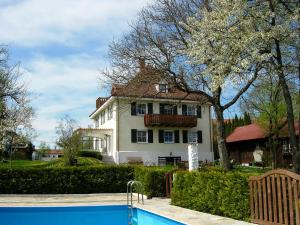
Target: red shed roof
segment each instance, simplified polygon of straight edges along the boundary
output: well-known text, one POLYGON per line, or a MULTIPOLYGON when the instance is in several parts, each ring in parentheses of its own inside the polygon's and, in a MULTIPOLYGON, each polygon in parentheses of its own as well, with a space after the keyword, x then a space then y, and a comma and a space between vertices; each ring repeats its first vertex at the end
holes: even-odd
POLYGON ((226 143, 241 141, 258 139, 262 139, 266 137, 267 136, 266 133, 263 128, 256 124, 252 124, 244 126, 240 127, 237 127, 226 139, 226 143))
MULTIPOLYGON (((226 138, 226 142, 229 143, 234 142, 251 140, 262 139, 266 138, 268 135, 266 131, 261 127, 257 124, 249 124, 251 125, 247 125, 235 128, 235 130, 226 138)), ((288 131, 288 126, 287 124, 280 130, 279 135, 279 137, 287 137, 289 136, 288 131)), ((298 137, 299 135, 299 122, 295 122, 294 127, 295 125, 295 132, 298 137)))

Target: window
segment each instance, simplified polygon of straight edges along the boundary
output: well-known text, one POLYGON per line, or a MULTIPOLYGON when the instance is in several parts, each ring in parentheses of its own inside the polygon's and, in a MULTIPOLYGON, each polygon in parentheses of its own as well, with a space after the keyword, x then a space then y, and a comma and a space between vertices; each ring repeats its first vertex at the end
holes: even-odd
POLYGON ((140 104, 137 104, 137 115, 142 115, 146 114, 146 107, 147 109, 146 104, 142 103, 138 103, 140 104))
POLYGON ((99 128, 99 117, 97 117, 95 121, 95 128, 99 128))
POLYGON ((174 143, 174 132, 172 131, 164 131, 164 143, 174 143))
POLYGON ((167 92, 167 84, 159 84, 159 91, 165 93, 167 92))
POLYGON ((197 110, 195 106, 191 105, 187 105, 187 115, 192 115, 193 116, 197 115, 197 110))
POLYGON ((113 115, 113 106, 112 105, 108 107, 107 118, 108 120, 112 119, 113 115))
POLYGON ((285 154, 287 154, 291 153, 291 146, 289 142, 285 140, 284 140, 282 144, 283 152, 285 154))
POLYGON ((164 108, 164 114, 169 115, 173 115, 174 113, 174 107, 171 105, 165 105, 164 108))
POLYGON ((147 139, 147 131, 143 131, 139 130, 137 132, 137 143, 147 143, 148 142, 147 139))
POLYGON ((188 134, 188 143, 197 143, 198 141, 198 136, 197 132, 193 131, 189 131, 188 134))
POLYGON ((105 111, 103 111, 100 115, 100 123, 101 125, 105 123, 105 111))

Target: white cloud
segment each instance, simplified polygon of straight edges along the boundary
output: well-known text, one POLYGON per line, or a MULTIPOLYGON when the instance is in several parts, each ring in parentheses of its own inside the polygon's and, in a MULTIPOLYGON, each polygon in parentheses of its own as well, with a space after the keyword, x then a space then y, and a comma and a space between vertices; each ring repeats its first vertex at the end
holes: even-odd
POLYGON ((58 119, 67 114, 78 121, 81 126, 87 126, 90 122, 88 116, 94 110, 96 98, 104 94, 99 91, 99 71, 108 65, 101 57, 107 50, 108 43, 114 37, 118 37, 128 29, 128 22, 132 21, 139 10, 152 0, 24 0, 0 0, 0 42, 14 47, 23 61, 24 76, 29 89, 35 96, 32 103, 37 115, 32 124, 39 134, 37 143, 43 140, 55 144, 55 129, 58 119))
POLYGON ((111 34, 125 29, 128 21, 132 19, 139 9, 146 5, 147 1, 137 0, 46 0, 25 0, 23 1, 17 1, 11 4, 0 7, 0 42, 9 43, 25 46, 39 46, 48 43, 62 43, 68 45, 78 45, 82 39, 97 38, 111 34))
POLYGON ((24 78, 29 85, 29 90, 33 92, 37 97, 33 98, 32 104, 36 112, 36 117, 33 122, 33 127, 38 131, 39 135, 38 140, 42 140, 54 143, 55 141, 55 128, 59 119, 60 118, 67 114, 79 122, 79 125, 85 127, 91 123, 88 117, 95 107, 95 100, 101 94, 98 88, 98 80, 100 75, 99 70, 105 66, 101 61, 94 57, 83 54, 69 56, 62 59, 55 59, 44 56, 35 57, 23 68, 24 78))
POLYGON ((28 74, 27 76, 25 72, 25 75, 28 79, 33 91, 39 93, 49 93, 49 91, 55 93, 59 93, 60 90, 67 90, 71 92, 75 92, 79 90, 86 90, 95 89, 99 75, 99 70, 105 67, 104 62, 100 60, 95 57, 84 55, 78 54, 63 58, 51 58, 43 56, 39 56, 32 59, 30 63, 26 65, 28 74))

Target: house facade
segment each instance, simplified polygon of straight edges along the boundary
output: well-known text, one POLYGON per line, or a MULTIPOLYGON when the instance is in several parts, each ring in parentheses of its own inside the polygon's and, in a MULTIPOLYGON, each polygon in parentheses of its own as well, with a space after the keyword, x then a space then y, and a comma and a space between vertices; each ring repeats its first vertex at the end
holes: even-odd
POLYGON ((63 157, 64 152, 62 151, 64 150, 47 150, 43 152, 40 152, 42 151, 38 149, 36 150, 32 153, 32 160, 38 160, 49 161, 63 157))
POLYGON ((114 163, 142 162, 146 165, 157 165, 172 164, 181 161, 188 161, 188 155, 187 148, 189 143, 197 144, 199 155, 199 161, 213 161, 211 127, 211 116, 210 105, 204 102, 204 97, 198 93, 187 93, 172 86, 165 80, 158 76, 151 74, 151 82, 144 79, 124 85, 113 85, 110 97, 104 98, 98 98, 96 101, 96 109, 90 116, 94 123, 94 128, 82 130, 82 137, 86 139, 93 137, 93 148, 101 151, 104 156, 110 158, 114 163))

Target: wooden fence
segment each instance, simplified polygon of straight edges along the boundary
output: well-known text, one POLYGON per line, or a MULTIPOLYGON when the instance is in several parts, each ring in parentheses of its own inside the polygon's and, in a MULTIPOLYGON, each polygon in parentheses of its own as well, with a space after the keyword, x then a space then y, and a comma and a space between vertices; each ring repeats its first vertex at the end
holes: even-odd
POLYGON ((251 215, 252 222, 257 223, 263 225, 300 225, 300 175, 284 170, 279 169, 270 171, 260 176, 252 177, 249 178, 250 193, 250 197, 251 215))
POLYGON ((178 170, 176 169, 177 170, 173 170, 165 174, 166 188, 166 197, 168 198, 172 197, 171 196, 173 181, 173 177, 174 173, 178 170))

